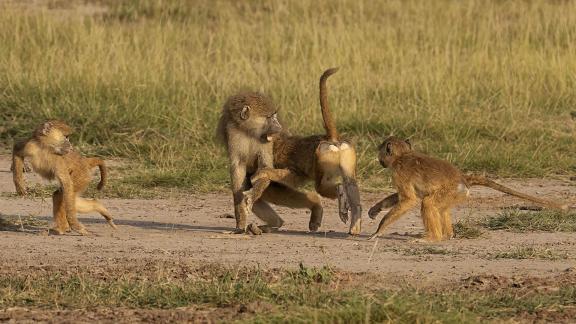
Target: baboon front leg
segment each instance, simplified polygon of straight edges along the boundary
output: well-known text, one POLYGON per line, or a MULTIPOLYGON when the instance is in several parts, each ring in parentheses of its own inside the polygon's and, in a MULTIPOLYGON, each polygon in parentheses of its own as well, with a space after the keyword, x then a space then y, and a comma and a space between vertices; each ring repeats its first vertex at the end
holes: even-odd
POLYGON ((371 219, 375 219, 378 214, 384 209, 392 207, 398 203, 398 193, 395 193, 388 196, 377 203, 373 206, 372 206, 368 212, 368 214, 371 219))
POLYGON ((404 214, 417 204, 417 200, 414 196, 410 196, 404 199, 400 199, 398 203, 387 213, 381 221, 376 232, 371 236, 370 236, 369 240, 372 240, 376 238, 381 235, 388 226, 395 221, 404 214))
POLYGON ((262 196, 262 199, 277 205, 293 208, 306 208, 310 209, 311 213, 309 224, 309 229, 312 233, 318 230, 322 223, 323 211, 319 195, 313 192, 302 192, 285 186, 277 185, 273 185, 266 190, 262 196))
POLYGON ((61 190, 56 190, 53 194, 52 198, 53 200, 53 217, 55 225, 50 229, 54 232, 59 235, 61 235, 70 230, 70 227, 67 220, 66 215, 66 210, 63 201, 63 194, 61 190))
POLYGON ((230 166, 231 184, 233 196, 235 217, 236 221, 236 228, 235 233, 246 233, 247 224, 246 224, 249 211, 244 200, 244 191, 247 187, 246 168, 242 163, 238 162, 232 162, 230 166))
POLYGON ((78 213, 89 213, 94 211, 99 213, 105 218, 107 222, 112 228, 117 229, 116 225, 115 225, 112 217, 108 211, 99 201, 95 199, 91 200, 80 197, 76 197, 76 208, 78 213))

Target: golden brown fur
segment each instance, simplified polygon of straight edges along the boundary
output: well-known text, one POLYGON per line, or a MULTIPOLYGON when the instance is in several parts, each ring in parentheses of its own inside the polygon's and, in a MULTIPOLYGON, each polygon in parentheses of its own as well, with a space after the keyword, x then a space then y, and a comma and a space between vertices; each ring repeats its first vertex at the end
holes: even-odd
POLYGON ((227 147, 230 164, 231 187, 233 195, 237 233, 244 233, 247 228, 246 218, 251 209, 257 216, 265 221, 269 226, 278 227, 282 225, 282 221, 276 213, 263 201, 249 207, 243 199, 243 192, 249 189, 249 178, 258 170, 264 168, 273 168, 272 136, 282 130, 277 118, 277 108, 269 98, 262 94, 254 92, 243 92, 230 97, 223 107, 217 130, 217 135, 227 147))
POLYGON ((101 173, 101 178, 97 187, 100 191, 106 183, 107 175, 104 161, 98 158, 84 158, 78 152, 74 150, 68 139, 68 135, 72 133, 72 129, 62 121, 50 120, 40 125, 33 133, 32 137, 24 141, 19 142, 14 145, 12 171, 16 192, 20 195, 26 195, 26 188, 23 173, 24 159, 29 159, 33 170, 47 180, 58 180, 60 187, 53 195, 53 213, 55 224, 53 229, 56 233, 61 234, 72 229, 82 234, 88 233, 84 227, 77 219, 76 212, 85 213, 96 211, 100 213, 112 227, 116 227, 108 211, 96 200, 90 200, 79 197, 86 189, 91 180, 91 169, 98 166, 101 173))
POLYGON ((421 214, 425 229, 425 239, 432 241, 450 239, 453 235, 453 231, 450 210, 454 205, 466 199, 469 194, 469 186, 480 185, 488 187, 525 199, 529 200, 549 208, 566 209, 566 207, 549 201, 521 193, 496 183, 484 177, 463 175, 457 168, 448 162, 413 151, 410 142, 390 136, 379 148, 379 160, 383 167, 391 168, 393 182, 398 192, 387 197, 372 207, 369 211, 369 216, 374 219, 382 209, 392 207, 379 224, 378 230, 369 239, 373 239, 382 234, 385 228, 417 204, 421 198, 421 214))
POLYGON ((359 191, 355 179, 356 157, 354 148, 350 143, 340 140, 328 106, 326 86, 326 81, 329 76, 335 73, 338 69, 327 69, 320 78, 320 100, 326 135, 316 135, 305 137, 293 136, 283 132, 274 138, 274 165, 275 169, 265 168, 252 177, 253 189, 246 193, 249 202, 258 200, 261 194, 264 200, 272 201, 271 199, 294 208, 309 208, 311 212, 309 227, 310 231, 317 231, 321 224, 323 211, 318 195, 314 193, 303 193, 294 189, 309 181, 314 181, 316 190, 320 195, 332 199, 339 198, 340 206, 340 216, 343 222, 347 223, 349 211, 351 215, 350 233, 355 235, 361 232, 361 211, 359 191), (267 189, 271 181, 273 186, 267 189))

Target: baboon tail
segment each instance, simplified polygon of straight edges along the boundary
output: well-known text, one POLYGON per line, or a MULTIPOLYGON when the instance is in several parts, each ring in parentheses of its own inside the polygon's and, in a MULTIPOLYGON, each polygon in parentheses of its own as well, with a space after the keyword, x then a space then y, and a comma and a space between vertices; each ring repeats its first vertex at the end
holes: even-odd
POLYGON ((99 158, 88 158, 89 167, 90 169, 96 166, 98 166, 100 171, 100 181, 97 186, 97 190, 102 190, 105 185, 107 181, 108 174, 107 173, 107 169, 104 160, 103 160, 99 158))
POLYGON ((340 68, 330 68, 323 73, 320 79, 320 104, 324 123, 324 127, 328 136, 330 141, 334 142, 338 142, 338 135, 336 127, 335 122, 329 108, 328 103, 327 95, 326 82, 327 78, 338 71, 340 68))
POLYGON ((468 186, 483 186, 491 188, 507 194, 521 198, 551 209, 568 210, 568 205, 562 205, 558 203, 536 197, 519 192, 495 182, 482 176, 465 175, 464 178, 468 186))

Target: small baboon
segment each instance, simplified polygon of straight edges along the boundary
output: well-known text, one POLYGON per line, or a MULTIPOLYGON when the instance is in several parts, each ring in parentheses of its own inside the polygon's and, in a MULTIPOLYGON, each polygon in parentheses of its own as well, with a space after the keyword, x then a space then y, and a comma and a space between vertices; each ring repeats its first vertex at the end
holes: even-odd
POLYGON ((29 139, 14 144, 12 166, 13 178, 16 190, 19 195, 26 195, 26 188, 23 173, 25 157, 29 159, 33 170, 46 180, 57 180, 61 187, 53 193, 53 214, 55 225, 52 230, 58 234, 62 234, 72 229, 84 235, 89 233, 77 219, 77 212, 81 213, 98 212, 105 218, 110 226, 117 228, 110 214, 102 204, 96 200, 85 199, 80 196, 86 189, 91 179, 90 170, 96 166, 100 169, 100 181, 96 188, 101 191, 106 182, 107 174, 104 161, 98 158, 85 158, 75 151, 68 138, 73 131, 71 127, 61 121, 55 120, 49 120, 40 125, 29 139))
MULTIPOLYGON (((246 233, 247 226, 246 219, 250 210, 272 227, 278 227, 282 226, 282 221, 269 205, 262 201, 248 207, 243 199, 243 192, 249 189, 249 178, 258 170, 264 168, 273 168, 273 135, 281 131, 282 127, 278 120, 277 113, 277 108, 267 96, 254 92, 243 92, 230 97, 224 105, 217 129, 217 136, 223 141, 227 148, 230 165, 231 189, 232 189, 236 222, 236 233, 246 233)), ((251 231, 255 227, 251 226, 251 231)))
POLYGON ((469 186, 484 186, 521 198, 528 200, 549 208, 565 210, 568 206, 562 205, 516 191, 499 184, 482 176, 465 175, 449 162, 431 157, 414 151, 409 140, 403 140, 396 137, 389 137, 379 147, 379 162, 385 168, 390 168, 392 172, 392 179, 397 191, 376 204, 369 210, 369 217, 374 219, 382 209, 392 207, 379 224, 378 229, 369 239, 373 239, 381 235, 388 225, 395 221, 418 203, 418 199, 422 199, 421 208, 421 215, 425 230, 425 240, 436 241, 453 238, 453 231, 450 210, 456 204, 466 199, 469 195, 469 186))
POLYGON ((323 211, 319 196, 314 192, 305 193, 292 189, 300 186, 310 180, 314 181, 316 192, 324 197, 332 199, 339 198, 340 218, 346 224, 350 213, 351 222, 349 233, 355 235, 359 234, 361 230, 361 213, 360 196, 356 180, 356 156, 354 147, 348 142, 340 139, 328 105, 326 83, 327 78, 337 72, 338 68, 332 68, 325 71, 320 78, 320 103, 326 135, 316 135, 304 137, 291 135, 284 131, 274 137, 274 165, 276 169, 265 168, 257 172, 251 179, 253 188, 245 193, 245 200, 249 204, 258 200, 262 194, 262 199, 277 204, 295 208, 309 208, 311 212, 309 227, 310 231, 317 231, 321 224, 323 211))

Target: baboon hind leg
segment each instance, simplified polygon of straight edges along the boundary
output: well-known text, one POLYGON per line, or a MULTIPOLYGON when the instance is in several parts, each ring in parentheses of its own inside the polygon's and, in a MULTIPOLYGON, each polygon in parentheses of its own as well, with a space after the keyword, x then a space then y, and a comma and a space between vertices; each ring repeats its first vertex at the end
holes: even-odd
POLYGON ((282 219, 272 208, 269 204, 262 200, 258 200, 260 201, 255 202, 252 208, 252 210, 256 216, 266 223, 266 225, 260 226, 259 225, 260 229, 266 232, 274 231, 281 227, 284 223, 282 219))
POLYGON ((361 231, 361 221, 362 209, 360 201, 360 194, 356 179, 356 156, 354 148, 346 142, 342 142, 339 147, 340 151, 340 169, 342 173, 344 191, 347 203, 346 204, 346 210, 340 210, 341 217, 349 211, 351 220, 349 233, 353 235, 359 235, 361 231))
POLYGON ((110 213, 108 211, 98 200, 94 199, 85 199, 81 197, 76 197, 75 204, 76 202, 76 208, 79 213, 84 213, 97 212, 103 216, 111 227, 115 229, 117 228, 110 213))
POLYGON ((442 229, 443 220, 438 207, 439 204, 435 196, 427 196, 422 199, 421 215, 423 222, 425 230, 425 239, 429 241, 437 241, 442 240, 443 234, 443 227, 442 229))
POLYGON ((267 189, 262 196, 262 199, 271 203, 292 208, 306 208, 310 210, 311 214, 309 224, 309 230, 313 232, 318 230, 322 223, 323 211, 319 195, 313 192, 302 192, 292 188, 276 184, 267 188, 267 189))

